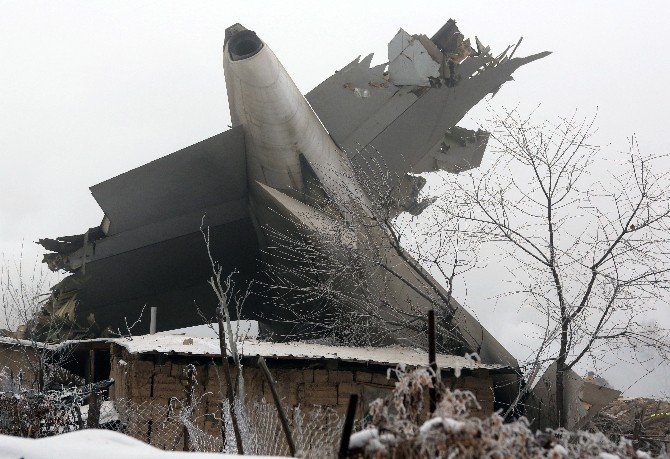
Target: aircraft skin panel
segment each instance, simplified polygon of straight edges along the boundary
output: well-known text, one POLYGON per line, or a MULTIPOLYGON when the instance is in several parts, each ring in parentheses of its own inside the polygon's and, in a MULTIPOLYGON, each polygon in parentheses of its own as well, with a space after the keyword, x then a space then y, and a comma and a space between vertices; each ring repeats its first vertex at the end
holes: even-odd
POLYGON ((545 52, 522 58, 513 57, 516 47, 508 56, 507 52, 497 57, 492 56, 488 47, 479 47, 476 52, 463 37, 451 19, 431 40, 424 35, 411 36, 401 29, 389 44, 389 63, 370 67, 371 55, 362 60, 356 59, 317 86, 305 96, 335 142, 353 159, 359 154, 381 154, 388 167, 397 174, 445 169, 451 172, 459 172, 479 165, 478 148, 470 148, 460 151, 452 150, 449 160, 425 160, 427 156, 438 156, 446 134, 464 117, 467 112, 489 94, 495 94, 505 82, 512 80, 511 74, 520 67, 551 53, 545 52))
POLYGON ((234 55, 237 37, 233 37, 224 47, 223 67, 226 78, 229 100, 235 101, 231 106, 231 117, 239 122, 244 129, 246 150, 248 177, 253 189, 257 187, 256 182, 281 190, 301 191, 304 186, 300 162, 300 155, 304 156, 329 194, 340 201, 345 201, 350 193, 360 194, 353 181, 346 181, 347 190, 343 191, 341 177, 353 177, 348 159, 334 142, 271 49, 254 34, 253 41, 257 48, 253 55, 237 60, 234 55))
MULTIPOLYGON (((153 306, 158 308, 158 330, 177 328, 181 324, 195 325, 204 321, 198 314, 198 308, 208 317, 213 317, 218 301, 208 281, 213 273, 203 236, 197 228, 193 232, 158 243, 151 244, 88 263, 84 274, 80 270, 75 276, 82 276, 86 280, 78 295, 78 314, 82 317, 87 317, 92 313, 100 327, 124 328, 124 316, 130 324, 139 318, 143 305, 145 309, 142 322, 132 333, 148 332, 149 309, 153 306)), ((236 270, 235 282, 242 287, 255 277, 258 267, 259 250, 256 236, 250 217, 210 227, 210 247, 213 257, 220 265, 226 274, 236 270)), ((246 312, 251 313, 261 306, 257 296, 249 299, 246 312)))
MULTIPOLYGON (((336 143, 351 155, 348 146, 352 138, 356 138, 355 132, 384 110, 385 105, 392 100, 396 100, 400 88, 390 84, 384 78, 384 65, 372 67, 368 66, 372 55, 362 61, 358 58, 325 80, 305 95, 307 100, 336 143)), ((417 97, 412 94, 404 94, 401 100, 411 104, 417 97)))
POLYGON ((219 205, 226 202, 245 199, 247 195, 247 185, 244 134, 242 128, 234 128, 202 141, 91 187, 91 192, 110 222, 107 235, 111 236, 125 231, 219 205))
POLYGON ((199 209, 184 215, 152 223, 97 240, 93 247, 81 248, 68 255, 68 264, 70 269, 76 269, 82 266, 84 251, 86 252, 86 259, 88 263, 138 249, 149 245, 156 244, 192 233, 200 231, 201 226, 212 227, 243 220, 249 218, 249 206, 247 197, 234 201, 230 201, 204 209, 199 209))

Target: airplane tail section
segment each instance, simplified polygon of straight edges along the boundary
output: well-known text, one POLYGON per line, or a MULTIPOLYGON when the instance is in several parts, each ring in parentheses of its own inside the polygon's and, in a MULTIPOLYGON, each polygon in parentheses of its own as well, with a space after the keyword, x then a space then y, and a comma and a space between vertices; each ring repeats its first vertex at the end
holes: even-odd
POLYGON ((477 40, 476 50, 466 41, 453 20, 449 20, 432 38, 422 35, 411 35, 401 29, 388 45, 388 63, 371 66, 372 54, 362 59, 358 58, 327 79, 305 96, 337 144, 353 158, 366 154, 368 147, 380 152, 391 170, 397 174, 409 172, 417 173, 445 169, 451 172, 458 172, 479 166, 489 133, 469 131, 467 137, 477 137, 477 141, 449 152, 450 159, 444 159, 444 143, 448 146, 452 140, 454 129, 466 131, 456 126, 469 110, 488 94, 495 94, 504 83, 512 79, 511 74, 521 66, 551 54, 545 52, 522 58, 513 57, 518 45, 496 56, 477 40))

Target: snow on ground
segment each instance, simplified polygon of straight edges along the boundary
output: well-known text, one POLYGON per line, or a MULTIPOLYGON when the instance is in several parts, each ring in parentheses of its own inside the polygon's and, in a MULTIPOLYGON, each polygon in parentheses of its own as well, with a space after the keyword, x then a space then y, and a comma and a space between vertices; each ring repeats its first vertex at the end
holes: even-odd
MULTIPOLYGON (((157 449, 138 440, 120 433, 107 430, 87 429, 56 436, 39 439, 22 438, 4 435, 0 435, 0 459, 51 459, 57 457, 71 459, 123 459, 127 458, 138 459, 187 459, 216 458, 220 459, 246 457, 251 456, 236 456, 217 453, 172 452, 157 449)), ((263 456, 253 456, 259 459, 263 456)))
MULTIPOLYGON (((100 409, 99 425, 102 425, 119 420, 119 416, 114 404, 114 401, 110 400, 107 400, 102 402, 100 409)), ((83 422, 86 422, 88 418, 89 405, 84 405, 80 407, 81 418, 83 422)))

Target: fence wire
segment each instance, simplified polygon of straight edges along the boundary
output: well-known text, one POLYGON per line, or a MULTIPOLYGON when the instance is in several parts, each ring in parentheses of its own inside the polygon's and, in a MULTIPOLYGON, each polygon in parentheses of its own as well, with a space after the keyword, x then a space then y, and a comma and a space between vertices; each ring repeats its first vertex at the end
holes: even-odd
MULTIPOLYGON (((201 399, 195 400, 189 405, 186 399, 150 400, 139 402, 127 399, 107 400, 100 394, 92 410, 89 396, 63 396, 62 392, 44 393, 26 392, 21 394, 11 393, 0 393, 0 434, 39 438, 93 427, 118 431, 164 450, 186 450, 206 452, 224 452, 234 454, 238 452, 228 404, 224 402, 211 413, 205 408, 209 406, 201 399)), ((289 422, 299 457, 334 457, 337 451, 344 419, 332 408, 316 406, 295 407, 289 414, 289 422)), ((244 453, 255 455, 289 455, 289 450, 274 403, 262 400, 244 405, 238 403, 235 410, 240 428, 244 453)))

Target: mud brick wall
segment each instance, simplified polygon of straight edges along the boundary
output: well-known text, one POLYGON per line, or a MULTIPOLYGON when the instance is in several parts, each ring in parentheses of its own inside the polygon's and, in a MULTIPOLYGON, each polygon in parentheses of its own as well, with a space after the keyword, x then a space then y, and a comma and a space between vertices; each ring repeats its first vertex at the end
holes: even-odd
MULTIPOLYGON (((277 384, 277 389, 287 410, 300 405, 302 409, 315 405, 331 407, 341 414, 346 412, 350 394, 355 393, 359 395, 358 417, 362 416, 369 403, 388 394, 395 384, 395 379, 387 379, 385 371, 372 371, 362 364, 345 369, 304 369, 308 366, 315 366, 314 362, 305 360, 301 368, 277 367, 270 358, 267 363, 277 384)), ((110 399, 129 399, 139 403, 151 400, 163 401, 166 405, 172 396, 183 400, 187 381, 185 370, 189 363, 187 357, 171 356, 161 356, 157 359, 151 356, 130 354, 124 349, 114 344, 111 355, 111 376, 116 381, 110 391, 110 399)), ((225 384, 221 366, 215 359, 194 359, 197 385, 194 397, 200 397, 204 412, 216 413, 222 390, 225 397, 225 384)), ((482 409, 472 414, 486 416, 493 412, 493 381, 488 371, 481 369, 458 378, 445 377, 445 381, 451 388, 470 390, 475 394, 482 409)), ((272 401, 271 391, 259 368, 248 364, 243 369, 247 397, 251 402, 263 400, 272 401)))
POLYGON ((473 412, 474 415, 480 417, 486 417, 490 415, 494 412, 494 397, 493 390, 494 384, 491 376, 487 370, 482 369, 473 371, 471 375, 466 375, 459 378, 450 377, 445 383, 453 389, 469 390, 475 395, 479 404, 481 409, 473 412))
POLYGON ((26 389, 33 388, 37 389, 37 376, 36 371, 38 367, 38 354, 33 348, 16 344, 3 344, 0 344, 0 372, 4 372, 5 377, 11 378, 16 382, 21 374, 22 387, 26 389))

